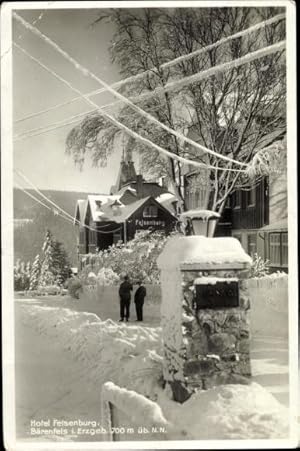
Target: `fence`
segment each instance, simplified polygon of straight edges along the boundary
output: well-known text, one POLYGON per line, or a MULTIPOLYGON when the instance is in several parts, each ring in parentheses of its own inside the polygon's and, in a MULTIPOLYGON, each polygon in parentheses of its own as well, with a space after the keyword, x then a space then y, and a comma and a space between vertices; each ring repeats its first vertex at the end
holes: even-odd
POLYGON ((105 440, 110 441, 157 440, 165 440, 167 436, 168 423, 164 417, 159 405, 140 394, 120 387, 111 382, 108 382, 102 385, 101 402, 101 422, 102 426, 106 432, 105 440))
MULTIPOLYGON (((83 294, 84 298, 94 302, 99 302, 102 300, 105 302, 113 302, 119 298, 118 289, 119 291, 119 286, 102 286, 98 284, 93 285, 85 285, 83 288, 83 294)), ((160 285, 156 285, 144 284, 147 291, 147 302, 153 304, 160 305, 161 301, 161 290, 160 285)), ((137 286, 133 286, 133 293, 139 287, 137 286)))
POLYGON ((288 335, 288 275, 284 273, 278 274, 280 275, 275 274, 261 278, 247 279, 247 284, 251 298, 251 331, 252 335, 265 335, 287 337, 288 335))
MULTIPOLYGON (((282 273, 258 278, 248 279, 246 283, 249 289, 251 305, 251 331, 252 335, 288 336, 288 274, 282 273)), ((101 318, 101 309, 109 315, 111 305, 116 305, 116 301, 119 297, 118 292, 118 286, 110 286, 90 285, 84 287, 83 295, 86 300, 99 305, 99 314, 101 318)), ((151 318, 155 318, 156 323, 160 322, 161 289, 159 285, 147 285, 146 309, 148 307, 151 318)))

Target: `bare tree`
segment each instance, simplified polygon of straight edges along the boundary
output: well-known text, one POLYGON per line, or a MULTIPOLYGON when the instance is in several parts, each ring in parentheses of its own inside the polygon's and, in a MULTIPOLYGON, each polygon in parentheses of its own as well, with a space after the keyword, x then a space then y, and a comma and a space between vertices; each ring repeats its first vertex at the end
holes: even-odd
MULTIPOLYGON (((193 8, 153 9, 113 9, 95 21, 111 20, 116 30, 110 50, 113 61, 119 65, 121 76, 126 77, 147 71, 145 76, 122 86, 119 91, 126 96, 135 96, 140 107, 171 128, 187 133, 191 131, 198 142, 220 153, 245 163, 250 162, 259 148, 276 140, 285 130, 285 61, 283 52, 279 52, 199 81, 171 91, 160 90, 151 96, 138 97, 142 94, 152 92, 174 80, 194 74, 227 61, 231 61, 257 49, 279 41, 285 37, 284 22, 274 23, 244 37, 232 40, 200 55, 164 69, 160 66, 166 62, 218 41, 280 12, 279 8, 193 8)), ((189 145, 185 145, 172 135, 140 115, 129 106, 117 107, 114 112, 120 122, 175 154, 206 163, 215 168, 207 171, 208 188, 207 207, 221 212, 228 196, 237 188, 249 187, 249 178, 239 173, 221 170, 216 168, 233 169, 232 163, 204 153, 189 145)), ((97 113, 86 117, 82 123, 71 131, 66 142, 67 152, 72 153, 76 163, 83 164, 86 152, 90 152, 95 165, 104 165, 107 157, 113 150, 116 137, 120 131, 97 113)), ((164 156, 132 139, 127 139, 127 147, 141 154, 142 169, 150 176, 167 176, 179 200, 184 204, 184 195, 182 187, 182 164, 164 156)))

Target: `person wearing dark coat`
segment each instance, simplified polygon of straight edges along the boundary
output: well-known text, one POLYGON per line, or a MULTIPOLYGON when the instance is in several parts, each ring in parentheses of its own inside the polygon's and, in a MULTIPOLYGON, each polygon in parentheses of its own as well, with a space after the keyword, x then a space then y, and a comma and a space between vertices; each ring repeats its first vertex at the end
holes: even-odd
POLYGON ((137 321, 143 321, 143 309, 144 301, 146 294, 146 288, 143 286, 141 281, 139 281, 138 284, 139 286, 136 291, 134 296, 134 300, 136 307, 136 311, 137 321))
POLYGON ((124 321, 124 317, 125 318, 127 322, 129 320, 130 312, 130 308, 131 292, 133 289, 132 285, 129 280, 129 276, 125 276, 124 279, 119 288, 120 304, 120 320, 118 321, 124 321))

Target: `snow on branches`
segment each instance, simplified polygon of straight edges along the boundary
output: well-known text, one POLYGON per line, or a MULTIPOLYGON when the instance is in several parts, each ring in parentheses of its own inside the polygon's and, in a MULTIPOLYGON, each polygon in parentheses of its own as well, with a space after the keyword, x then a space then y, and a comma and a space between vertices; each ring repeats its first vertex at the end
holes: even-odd
POLYGON ((273 173, 278 173, 282 172, 286 158, 286 149, 285 140, 281 141, 278 141, 271 145, 257 151, 254 156, 250 162, 248 167, 246 171, 246 174, 249 179, 254 179, 259 176, 265 176, 269 175, 273 173))

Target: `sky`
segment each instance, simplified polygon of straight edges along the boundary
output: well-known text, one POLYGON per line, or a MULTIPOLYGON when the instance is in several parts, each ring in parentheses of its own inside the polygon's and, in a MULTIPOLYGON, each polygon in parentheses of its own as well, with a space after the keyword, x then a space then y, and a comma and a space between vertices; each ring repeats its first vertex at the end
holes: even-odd
MULTIPOLYGON (((120 163, 121 145, 116 143, 116 150, 105 168, 93 168, 88 160, 81 172, 74 165, 71 157, 65 154, 65 139, 74 124, 43 134, 14 142, 14 167, 20 170, 40 189, 66 190, 99 193, 107 193, 116 180, 120 163)), ((47 9, 41 19, 36 22, 35 26, 58 44, 81 64, 105 81, 111 84, 121 79, 117 66, 111 63, 108 49, 113 37, 114 29, 112 24, 106 23, 91 25, 99 16, 100 9, 79 9, 51 10, 47 9)), ((77 96, 73 91, 31 60, 18 49, 13 47, 13 106, 14 122, 30 114, 69 100, 77 96)), ((40 38, 24 28, 21 24, 13 19, 13 39, 26 50, 71 83, 75 87, 85 94, 102 86, 89 77, 83 75, 70 63, 40 38)), ((71 104, 39 116, 14 124, 14 135, 39 127, 47 126, 76 114, 92 109, 83 99, 71 104)), ((30 23, 34 22, 43 10, 18 10, 17 13, 30 23)), ((105 93, 92 98, 100 106, 114 100, 111 94, 105 93)))

